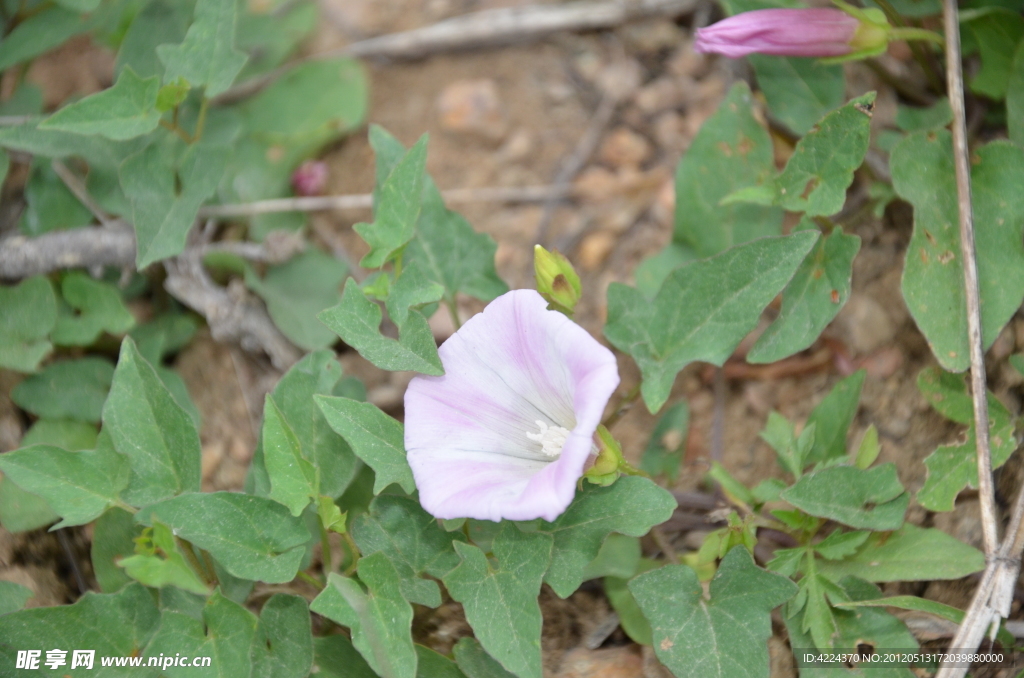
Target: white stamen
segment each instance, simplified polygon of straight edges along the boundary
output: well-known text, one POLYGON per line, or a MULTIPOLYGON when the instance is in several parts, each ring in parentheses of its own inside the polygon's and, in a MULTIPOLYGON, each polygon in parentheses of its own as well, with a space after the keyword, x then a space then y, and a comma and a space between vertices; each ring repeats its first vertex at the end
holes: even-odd
POLYGON ((526 437, 541 444, 541 452, 552 459, 558 459, 571 431, 559 426, 550 426, 538 419, 536 423, 540 429, 540 433, 526 433, 526 437))

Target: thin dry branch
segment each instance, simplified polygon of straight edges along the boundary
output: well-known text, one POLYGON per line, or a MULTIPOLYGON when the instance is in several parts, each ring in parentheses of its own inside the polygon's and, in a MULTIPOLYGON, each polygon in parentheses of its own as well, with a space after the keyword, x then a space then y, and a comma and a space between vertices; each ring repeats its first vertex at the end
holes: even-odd
POLYGON ((563 5, 535 5, 487 10, 460 16, 417 29, 371 38, 302 59, 231 88, 214 99, 215 104, 230 103, 251 96, 301 63, 343 56, 367 58, 416 59, 440 53, 485 47, 494 47, 535 40, 563 31, 590 31, 610 28, 634 21, 658 17, 674 17, 693 11, 700 0, 607 0, 602 2, 575 2, 563 5))
POLYGON ((0 279, 15 280, 39 274, 44 274, 64 268, 103 266, 125 267, 134 265, 136 253, 135 233, 130 224, 118 219, 107 226, 94 228, 83 228, 52 232, 34 238, 18 235, 0 240, 0 279))
POLYGON ((92 214, 99 222, 105 226, 113 222, 114 218, 107 214, 89 194, 83 181, 76 175, 59 159, 55 159, 50 163, 53 170, 69 190, 92 214))

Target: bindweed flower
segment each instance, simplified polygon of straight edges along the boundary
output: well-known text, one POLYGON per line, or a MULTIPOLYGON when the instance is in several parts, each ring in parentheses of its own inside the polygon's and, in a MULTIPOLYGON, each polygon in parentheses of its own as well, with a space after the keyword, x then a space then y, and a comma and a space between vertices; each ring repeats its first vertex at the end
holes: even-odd
MULTIPOLYGON (((740 13, 705 28, 697 29, 694 48, 697 52, 716 53, 735 58, 754 53, 786 56, 829 57, 843 56, 862 49, 855 41, 863 22, 840 9, 826 8, 804 9, 767 9, 740 13)), ((887 36, 883 34, 880 41, 883 46, 887 43, 887 36)))
POLYGON ((321 161, 306 160, 292 173, 291 182, 295 194, 301 196, 315 196, 323 193, 326 187, 328 175, 327 164, 321 161))
POLYGON ((548 310, 546 301, 534 290, 514 290, 496 299, 455 333, 438 349, 446 374, 440 377, 418 376, 411 381, 405 396, 405 444, 422 506, 436 518, 472 518, 486 520, 554 520, 573 500, 577 482, 595 449, 594 438, 606 403, 620 382, 613 354, 561 313, 548 310))

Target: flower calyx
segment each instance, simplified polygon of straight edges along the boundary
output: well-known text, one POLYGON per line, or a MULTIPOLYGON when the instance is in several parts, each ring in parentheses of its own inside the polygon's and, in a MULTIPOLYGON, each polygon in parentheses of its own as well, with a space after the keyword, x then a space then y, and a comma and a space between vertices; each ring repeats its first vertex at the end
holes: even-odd
POLYGON ((605 426, 601 425, 597 430, 598 444, 597 458, 594 464, 584 473, 584 477, 590 482, 601 486, 608 486, 615 482, 621 474, 648 476, 643 471, 634 467, 624 459, 621 446, 605 426))
POLYGON ((571 318, 575 308, 582 295, 582 289, 580 279, 571 264, 565 256, 556 251, 550 251, 539 245, 535 245, 535 271, 537 290, 545 300, 549 302, 549 309, 561 312, 571 318))

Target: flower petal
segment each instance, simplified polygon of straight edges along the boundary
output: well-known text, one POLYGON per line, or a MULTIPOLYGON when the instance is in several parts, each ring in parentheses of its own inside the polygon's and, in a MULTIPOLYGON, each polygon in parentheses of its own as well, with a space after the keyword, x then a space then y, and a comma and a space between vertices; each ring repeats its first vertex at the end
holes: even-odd
POLYGON ((405 445, 424 509, 437 517, 528 520, 539 517, 552 520, 569 505, 593 444, 592 439, 608 399, 619 383, 615 357, 584 330, 563 315, 546 309, 546 302, 533 290, 516 290, 496 299, 480 314, 471 319, 438 350, 447 374, 440 377, 417 376, 406 391, 405 445), (558 459, 552 462, 541 453, 539 445, 525 436, 538 431, 537 420, 572 431, 558 459))

